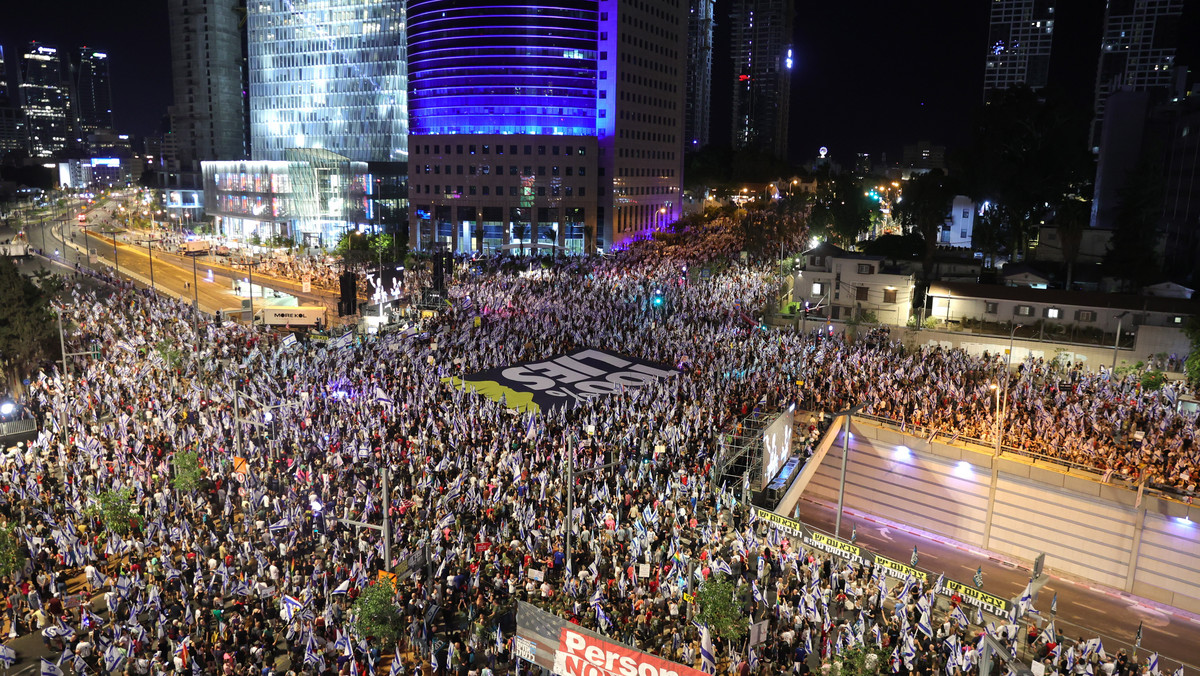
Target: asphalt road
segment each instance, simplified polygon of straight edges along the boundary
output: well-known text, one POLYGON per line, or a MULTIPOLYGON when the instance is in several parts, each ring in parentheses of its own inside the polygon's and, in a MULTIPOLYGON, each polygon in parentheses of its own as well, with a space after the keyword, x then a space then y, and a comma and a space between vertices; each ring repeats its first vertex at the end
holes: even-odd
MULTIPOLYGON (((201 312, 208 313, 240 307, 240 299, 232 291, 234 280, 248 278, 248 270, 234 268, 227 259, 211 255, 192 258, 156 249, 150 251, 135 239, 144 236, 137 230, 125 234, 126 241, 118 240, 115 245, 111 235, 85 234, 73 217, 46 228, 47 248, 58 248, 67 263, 89 265, 89 257, 84 247, 96 251, 90 262, 92 268, 110 268, 142 285, 149 286, 151 282, 160 292, 189 301, 197 300, 201 312)), ((336 318, 337 294, 317 287, 310 293, 304 293, 298 283, 264 276, 254 275, 254 284, 296 296, 302 305, 322 305, 330 309, 330 319, 336 318)), ((111 204, 104 204, 89 211, 88 224, 110 220, 111 204)), ((40 234, 36 228, 29 234, 31 243, 40 247, 40 234)))
MULTIPOLYGON (((1143 623, 1143 638, 1138 656, 1143 660, 1153 651, 1160 652, 1160 674, 1171 674, 1182 660, 1187 673, 1198 673, 1200 662, 1200 618, 1162 605, 1096 585, 1092 586, 1051 576, 1033 606, 1048 618, 1052 597, 1058 592, 1056 627, 1059 634, 1072 639, 1100 637, 1107 653, 1114 654, 1122 647, 1131 652, 1139 624, 1143 623)), ((902 524, 889 523, 881 518, 847 510, 843 515, 841 533, 843 540, 856 531, 856 544, 868 550, 907 563, 916 545, 919 556, 918 566, 935 576, 944 572, 948 578, 969 582, 981 566, 984 577, 983 591, 1010 599, 1019 596, 1029 579, 1030 570, 939 536, 930 536, 902 524)), ((829 533, 833 533, 837 508, 804 499, 800 504, 800 521, 829 533)))

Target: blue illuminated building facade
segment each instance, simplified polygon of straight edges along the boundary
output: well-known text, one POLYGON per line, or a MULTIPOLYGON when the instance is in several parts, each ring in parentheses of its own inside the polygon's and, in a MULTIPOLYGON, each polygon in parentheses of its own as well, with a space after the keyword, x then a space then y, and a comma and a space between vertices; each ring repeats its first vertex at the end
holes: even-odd
POLYGON ((539 250, 577 253, 612 248, 674 221, 679 212, 682 173, 683 79, 687 42, 687 8, 684 0, 560 0, 556 2, 498 2, 470 7, 454 0, 408 0, 410 144, 410 244, 420 249, 444 242, 456 251, 539 250))

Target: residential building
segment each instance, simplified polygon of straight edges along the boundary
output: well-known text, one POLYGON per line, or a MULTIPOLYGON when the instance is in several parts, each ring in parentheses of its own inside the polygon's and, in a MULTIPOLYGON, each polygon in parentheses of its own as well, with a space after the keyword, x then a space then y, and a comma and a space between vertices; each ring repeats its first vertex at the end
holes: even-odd
POLYGON ((689 0, 686 103, 685 114, 685 139, 688 150, 697 150, 709 144, 711 105, 711 81, 715 0, 689 0))
POLYGON ((928 295, 931 300, 929 316, 943 324, 960 325, 964 322, 1007 322, 1032 326, 1036 323, 1059 326, 1073 324, 1080 329, 1097 329, 1104 332, 1115 332, 1119 323, 1126 329, 1143 326, 1181 328, 1189 315, 1200 314, 1200 302, 1181 298, 1036 288, 1027 286, 1010 286, 936 282, 930 285, 928 295))
POLYGON ((49 157, 67 148, 71 138, 71 120, 68 88, 63 76, 61 56, 56 48, 40 44, 34 41, 22 55, 19 88, 21 104, 24 114, 31 155, 35 157, 49 157))
POLYGON ((203 163, 205 212, 214 218, 214 229, 218 234, 244 246, 262 243, 277 238, 323 248, 333 246, 340 235, 355 224, 364 222, 367 188, 367 165, 319 148, 299 148, 286 150, 284 160, 267 160, 212 162, 203 163))
POLYGON ((681 212, 688 5, 681 0, 653 3, 636 0, 566 0, 542 4, 536 14, 520 3, 498 2, 479 8, 447 0, 411 0, 408 4, 410 107, 410 243, 417 249, 444 242, 457 251, 539 249, 580 252, 619 247, 675 220, 681 212))
POLYGON ((905 326, 911 314, 915 281, 914 276, 887 265, 884 257, 848 252, 829 243, 822 243, 804 254, 804 267, 795 274, 793 300, 809 308, 808 317, 823 317, 844 321, 871 312, 879 322, 905 326))
POLYGON ((971 247, 976 214, 975 203, 970 197, 963 195, 956 195, 953 199, 949 213, 939 235, 938 244, 942 246, 955 247, 971 247))
POLYGON ((399 234, 407 215, 408 111, 405 0, 330 0, 318 3, 295 3, 288 0, 254 0, 248 4, 247 31, 249 61, 251 156, 259 161, 285 161, 294 148, 321 149, 353 161, 369 163, 368 198, 362 221, 399 234))
POLYGON ((790 100, 790 83, 793 60, 792 38, 794 9, 792 0, 734 0, 731 15, 731 49, 733 61, 732 105, 733 115, 732 143, 735 149, 756 148, 782 158, 788 156, 788 127, 790 100))
POLYGON ((241 17, 233 0, 168 0, 174 102, 169 110, 171 143, 168 148, 172 187, 199 187, 200 162, 214 160, 235 160, 247 157, 244 64, 244 49, 240 25, 241 17))
POLYGON ((78 59, 74 69, 73 85, 77 124, 83 138, 100 130, 114 130, 111 89, 108 57, 106 53, 85 47, 78 50, 78 59))
POLYGON ((1024 85, 1036 91, 1047 85, 1055 19, 1055 0, 991 0, 989 34, 984 75, 984 102, 989 103, 1001 92, 1010 88, 1024 85))
POLYGON ((1176 68, 1175 56, 1182 36, 1180 27, 1185 0, 1109 0, 1106 5, 1103 33, 1095 86, 1094 115, 1089 144, 1098 153, 1109 95, 1120 90, 1146 90, 1159 88, 1181 90, 1186 72, 1176 68))

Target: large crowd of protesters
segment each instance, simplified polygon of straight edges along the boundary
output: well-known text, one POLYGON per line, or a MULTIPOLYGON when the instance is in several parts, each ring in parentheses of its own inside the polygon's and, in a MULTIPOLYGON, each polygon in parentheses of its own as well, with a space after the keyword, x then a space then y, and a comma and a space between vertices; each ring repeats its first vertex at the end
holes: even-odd
MULTIPOLYGON (((102 295, 75 284, 62 299, 70 353, 103 346, 103 358, 73 358, 69 374, 50 367, 30 384, 26 403, 45 424, 40 437, 0 459, 0 512, 19 539, 23 566, 6 581, 9 636, 39 631, 63 672, 162 674, 484 674, 530 672, 512 658, 512 603, 521 599, 627 644, 699 668, 712 651, 720 673, 837 673, 847 655, 868 648, 879 672, 968 674, 977 669, 979 632, 986 630, 1046 661, 1048 673, 1138 673, 1132 661, 1087 641, 1065 648, 1051 627, 1034 641, 1011 618, 984 618, 956 598, 939 598, 915 580, 887 580, 881 570, 848 565, 811 550, 747 510, 740 492, 713 482, 713 464, 729 431, 756 408, 835 410, 869 400, 869 413, 950 435, 986 436, 1003 361, 937 348, 908 349, 884 335, 861 341, 827 332, 766 331, 754 318, 778 290, 775 266, 736 261, 740 241, 726 222, 699 227, 682 243, 645 242, 607 258, 476 262, 450 287, 451 302, 414 330, 343 341, 293 341, 228 322, 192 328, 187 305, 125 287, 102 295), (593 346, 676 367, 680 374, 567 407, 527 414, 452 384, 451 377, 593 346), (769 620, 770 639, 753 650, 718 638, 710 651, 687 599, 689 579, 733 580, 749 616, 769 620), (429 560, 393 583, 404 631, 394 645, 357 631, 354 601, 378 574, 420 553, 429 560), (205 474, 198 489, 179 490, 173 457, 182 450, 197 453, 205 474), (96 506, 121 490, 132 506, 128 529, 115 527, 96 506), (570 447, 577 467, 574 510, 567 513, 564 465, 570 447), (391 526, 391 561, 379 531, 346 524, 343 519, 391 526), (569 528, 576 543, 568 562, 563 541, 569 528), (381 495, 381 473, 389 472, 390 495, 381 495)), ((1184 490, 1194 483, 1193 423, 1157 397, 1143 396, 1131 380, 1028 362, 1014 375, 1003 432, 1022 446, 1184 490)))

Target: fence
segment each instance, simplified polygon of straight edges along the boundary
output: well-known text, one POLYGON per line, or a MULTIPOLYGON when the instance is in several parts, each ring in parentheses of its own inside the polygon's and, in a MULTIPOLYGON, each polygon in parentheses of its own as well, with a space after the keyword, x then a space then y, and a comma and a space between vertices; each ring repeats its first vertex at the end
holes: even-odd
POLYGON ((26 435, 37 431, 37 425, 35 420, 31 418, 27 418, 19 420, 0 422, 0 439, 12 436, 26 435))

